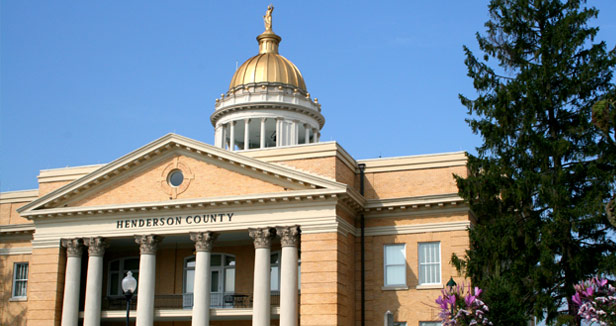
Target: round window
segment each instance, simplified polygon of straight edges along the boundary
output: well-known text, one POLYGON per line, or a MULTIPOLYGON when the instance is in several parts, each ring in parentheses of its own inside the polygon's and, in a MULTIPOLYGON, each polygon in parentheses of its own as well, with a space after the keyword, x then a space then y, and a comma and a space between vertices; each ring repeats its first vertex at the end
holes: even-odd
POLYGON ((184 179, 184 178, 183 174, 181 170, 174 170, 172 171, 171 171, 168 177, 168 183, 173 187, 177 187, 181 185, 184 179))

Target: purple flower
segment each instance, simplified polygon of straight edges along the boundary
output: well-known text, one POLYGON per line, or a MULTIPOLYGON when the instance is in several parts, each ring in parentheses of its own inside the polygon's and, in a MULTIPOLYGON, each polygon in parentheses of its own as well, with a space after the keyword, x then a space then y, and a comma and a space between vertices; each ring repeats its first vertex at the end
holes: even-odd
POLYGON ((579 292, 576 292, 572 297, 573 302, 575 303, 579 306, 583 305, 582 304, 581 298, 579 292))
POLYGON ((588 297, 591 297, 593 295, 594 291, 593 287, 589 287, 585 289, 582 293, 584 295, 588 297))
POLYGON ((447 302, 442 298, 444 297, 440 296, 436 299, 436 303, 442 308, 440 309, 446 310, 448 307, 447 302))
POLYGON ((479 287, 475 287, 474 290, 474 294, 475 296, 479 296, 482 292, 482 291, 479 287))
POLYGON ((476 298, 476 296, 472 296, 473 295, 470 295, 470 294, 465 297, 465 302, 468 307, 470 307, 475 300, 476 298))

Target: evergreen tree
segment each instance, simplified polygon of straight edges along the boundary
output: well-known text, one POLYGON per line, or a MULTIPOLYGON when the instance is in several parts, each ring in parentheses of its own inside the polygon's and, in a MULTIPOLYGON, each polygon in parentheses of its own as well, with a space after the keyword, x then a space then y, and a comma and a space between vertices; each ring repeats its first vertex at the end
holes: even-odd
POLYGON ((468 201, 475 218, 475 224, 470 230, 470 248, 464 257, 452 257, 453 263, 485 291, 485 301, 491 309, 490 318, 496 325, 525 325, 534 316, 557 324, 580 325, 572 298, 575 284, 598 273, 613 275, 616 270, 616 244, 614 240, 614 227, 607 221, 606 206, 611 198, 616 178, 616 161, 599 128, 592 120, 592 107, 615 89, 612 80, 616 59, 616 48, 608 52, 604 42, 594 43, 594 37, 599 29, 586 24, 599 13, 595 8, 586 8, 584 0, 492 0, 489 5, 490 18, 486 24, 486 35, 477 35, 478 44, 484 55, 478 58, 465 46, 466 64, 478 95, 474 100, 460 95, 462 104, 468 108, 468 122, 474 132, 482 136, 483 144, 477 148, 477 156, 468 155, 468 177, 457 177, 460 195, 468 201))

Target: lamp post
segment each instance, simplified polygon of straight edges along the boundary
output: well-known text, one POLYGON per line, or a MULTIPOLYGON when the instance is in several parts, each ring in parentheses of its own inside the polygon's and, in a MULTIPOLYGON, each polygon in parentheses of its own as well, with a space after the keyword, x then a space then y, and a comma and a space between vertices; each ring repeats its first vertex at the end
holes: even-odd
POLYGON ((121 285, 125 295, 127 303, 126 308, 126 326, 129 326, 130 310, 130 303, 137 286, 137 280, 132 276, 132 272, 128 271, 126 276, 123 278, 122 283, 121 285))
MULTIPOLYGON (((453 279, 452 275, 446 285, 449 289, 450 294, 452 293, 453 289, 457 284, 453 279)), ((451 307, 451 312, 452 318, 454 318, 453 314, 454 314, 454 302, 451 307)))

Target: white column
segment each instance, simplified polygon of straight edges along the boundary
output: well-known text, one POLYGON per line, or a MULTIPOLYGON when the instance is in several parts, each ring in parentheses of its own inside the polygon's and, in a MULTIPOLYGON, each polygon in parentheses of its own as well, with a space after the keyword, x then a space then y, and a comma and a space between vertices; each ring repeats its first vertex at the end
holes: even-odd
POLYGON ((155 279, 156 261, 156 254, 158 243, 162 240, 161 237, 154 235, 136 235, 135 242, 140 245, 140 260, 137 293, 137 307, 136 326, 153 326, 154 316, 155 279))
POLYGON ((300 230, 299 226, 291 226, 289 227, 277 227, 277 234, 281 239, 282 253, 281 264, 280 305, 280 325, 291 326, 298 326, 298 245, 300 237, 300 230))
POLYGON ((232 121, 228 124, 230 124, 230 144, 229 149, 230 151, 234 151, 235 143, 235 121, 232 121))
POLYGON ((253 297, 253 311, 252 326, 270 326, 271 316, 270 266, 270 252, 271 240, 275 235, 275 231, 270 228, 262 228, 260 229, 249 229, 249 235, 254 241, 255 251, 253 297))
POLYGON ((103 257, 105 249, 107 246, 106 240, 100 237, 96 237, 94 238, 89 238, 84 241, 88 248, 89 257, 87 270, 84 315, 83 326, 100 326, 101 310, 101 300, 103 265, 103 257))
POLYGON ((228 147, 228 143, 226 139, 226 138, 228 134, 228 124, 223 124, 222 133, 222 147, 220 148, 226 149, 227 145, 228 147))
POLYGON ((320 140, 320 133, 317 129, 315 133, 316 141, 317 142, 321 141, 320 140))
POLYGON ((311 143, 310 142, 310 129, 308 124, 304 124, 305 130, 305 144, 311 143))
POLYGON ((211 276, 210 272, 211 250, 214 242, 218 235, 211 232, 204 232, 202 233, 190 233, 190 239, 195 242, 196 255, 193 297, 192 320, 192 326, 209 326, 210 322, 210 294, 211 276))
POLYGON ((249 148, 249 127, 250 119, 245 119, 244 122, 244 150, 248 150, 249 148))
POLYGON ((266 118, 261 118, 260 129, 260 149, 265 148, 265 124, 266 118))
POLYGON ((76 238, 74 239, 63 239, 61 242, 62 246, 66 248, 67 253, 67 257, 63 300, 61 326, 77 326, 79 317, 79 306, 80 284, 81 262, 83 245, 81 239, 76 238))
POLYGON ((215 145, 216 147, 223 148, 223 132, 224 128, 222 124, 218 124, 215 129, 215 145))
POLYGON ((283 130, 282 124, 283 120, 278 118, 276 120, 276 147, 280 147, 282 143, 282 128, 283 130))

